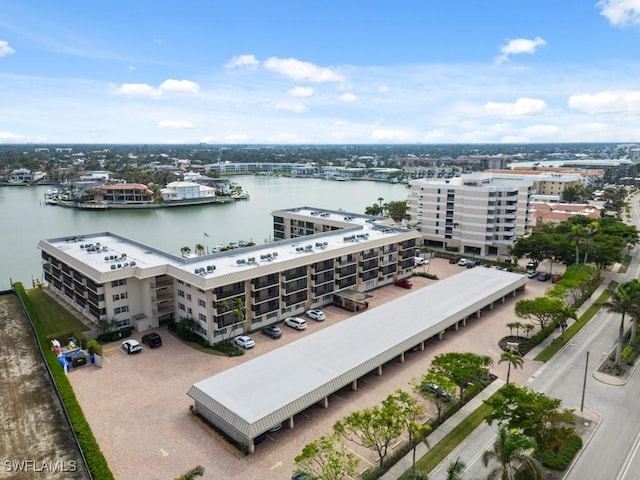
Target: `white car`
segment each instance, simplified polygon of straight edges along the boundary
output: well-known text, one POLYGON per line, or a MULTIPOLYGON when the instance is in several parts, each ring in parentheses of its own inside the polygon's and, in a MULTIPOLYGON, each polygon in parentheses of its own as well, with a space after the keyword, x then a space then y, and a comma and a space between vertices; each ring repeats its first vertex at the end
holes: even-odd
POLYGON ((130 354, 139 353, 142 351, 142 347, 140 343, 137 341, 133 339, 129 339, 122 342, 122 347, 127 354, 130 354))
POLYGON ((428 260, 421 257, 414 257, 414 266, 419 266, 426 265, 430 262, 428 260))
POLYGON ((236 345, 237 345, 242 348, 247 349, 253 348, 255 345, 255 341, 248 336, 244 335, 243 335, 236 337, 234 341, 236 345))
POLYGON ((307 327, 306 321, 302 318, 298 317, 286 317, 283 323, 287 326, 297 330, 305 330, 307 327))
POLYGON ((464 258, 461 258, 458 262, 457 264, 460 266, 467 266, 468 262, 468 260, 464 258))
POLYGON ((317 321, 321 321, 325 320, 326 317, 323 311, 316 309, 311 309, 313 310, 308 310, 306 313, 307 316, 312 319, 317 321))

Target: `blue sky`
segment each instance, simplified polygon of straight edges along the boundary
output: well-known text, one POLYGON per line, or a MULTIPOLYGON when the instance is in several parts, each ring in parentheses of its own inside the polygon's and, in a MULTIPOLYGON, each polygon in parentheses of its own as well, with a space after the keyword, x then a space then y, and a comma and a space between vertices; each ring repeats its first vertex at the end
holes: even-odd
POLYGON ((134 143, 291 144, 640 142, 640 0, 396 0, 322 0, 217 0, 72 2, 0 0, 0 143, 134 143))

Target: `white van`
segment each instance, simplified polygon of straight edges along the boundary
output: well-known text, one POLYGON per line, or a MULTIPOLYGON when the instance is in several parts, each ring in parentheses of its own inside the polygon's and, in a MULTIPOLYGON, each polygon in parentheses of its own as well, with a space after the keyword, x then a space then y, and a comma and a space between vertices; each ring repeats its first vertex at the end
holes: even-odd
POLYGON ((428 264, 428 260, 425 259, 421 257, 414 257, 414 266, 419 266, 428 264))

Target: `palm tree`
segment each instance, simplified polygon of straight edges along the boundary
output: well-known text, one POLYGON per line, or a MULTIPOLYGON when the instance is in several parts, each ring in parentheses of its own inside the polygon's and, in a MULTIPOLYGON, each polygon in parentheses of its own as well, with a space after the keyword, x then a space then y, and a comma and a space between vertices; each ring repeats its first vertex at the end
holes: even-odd
POLYGON ((491 469, 485 478, 487 480, 515 480, 520 477, 521 472, 527 472, 532 480, 543 480, 544 476, 538 461, 529 455, 529 451, 535 447, 535 441, 529 437, 521 434, 516 431, 509 431, 505 425, 499 427, 496 439, 491 450, 484 451, 482 455, 483 466, 488 467, 491 462, 496 462, 499 464, 491 469))
POLYGON ((506 327, 509 328, 510 332, 510 336, 513 336, 513 331, 515 328, 516 332, 516 337, 519 337, 519 329, 523 327, 521 322, 511 322, 506 324, 506 327))
POLYGON ((573 225, 569 234, 569 239, 575 243, 575 263, 577 266, 580 262, 580 246, 583 240, 587 237, 588 233, 586 229, 581 225, 573 225))
POLYGON ((529 323, 524 323, 521 328, 524 330, 527 337, 528 338, 530 337, 531 331, 535 329, 535 327, 533 324, 529 323))
POLYGON ((180 249, 181 251, 182 257, 188 257, 191 251, 190 247, 186 246, 184 246, 180 249))
POLYGON ((466 469, 466 464, 458 457, 456 460, 450 463, 447 469, 447 475, 444 480, 464 480, 464 472, 466 469))
POLYGON ((199 243, 195 245, 195 249, 196 255, 201 256, 205 254, 205 249, 203 245, 199 243))
POLYGON ((508 362, 508 369, 506 382, 508 385, 510 378, 510 372, 512 365, 516 370, 518 367, 522 368, 524 361, 523 357, 514 352, 513 347, 507 352, 503 352, 498 363, 500 364, 504 362, 508 362))
POLYGON ((635 310, 640 300, 640 282, 636 279, 619 285, 616 289, 611 291, 609 300, 601 305, 610 312, 621 314, 618 336, 618 341, 616 346, 615 365, 619 367, 621 360, 622 346, 624 338, 624 325, 625 315, 635 310))

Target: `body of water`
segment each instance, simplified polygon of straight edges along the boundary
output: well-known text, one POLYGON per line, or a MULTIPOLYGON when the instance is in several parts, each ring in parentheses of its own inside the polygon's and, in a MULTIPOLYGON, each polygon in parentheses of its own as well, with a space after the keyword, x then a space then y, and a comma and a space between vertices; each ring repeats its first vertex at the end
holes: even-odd
POLYGON ((245 240, 261 244, 271 238, 273 227, 272 210, 307 206, 358 213, 364 213, 365 208, 383 198, 385 202, 407 200, 408 190, 405 185, 365 181, 330 181, 315 179, 260 176, 243 176, 232 178, 250 194, 250 199, 231 203, 144 210, 121 210, 89 211, 44 205, 44 193, 52 187, 0 187, 0 290, 9 289, 11 280, 20 281, 29 287, 33 278, 42 278, 40 254, 36 244, 43 239, 108 231, 177 255, 183 246, 189 246, 193 251, 196 244, 204 244, 210 249, 216 245, 245 240))

